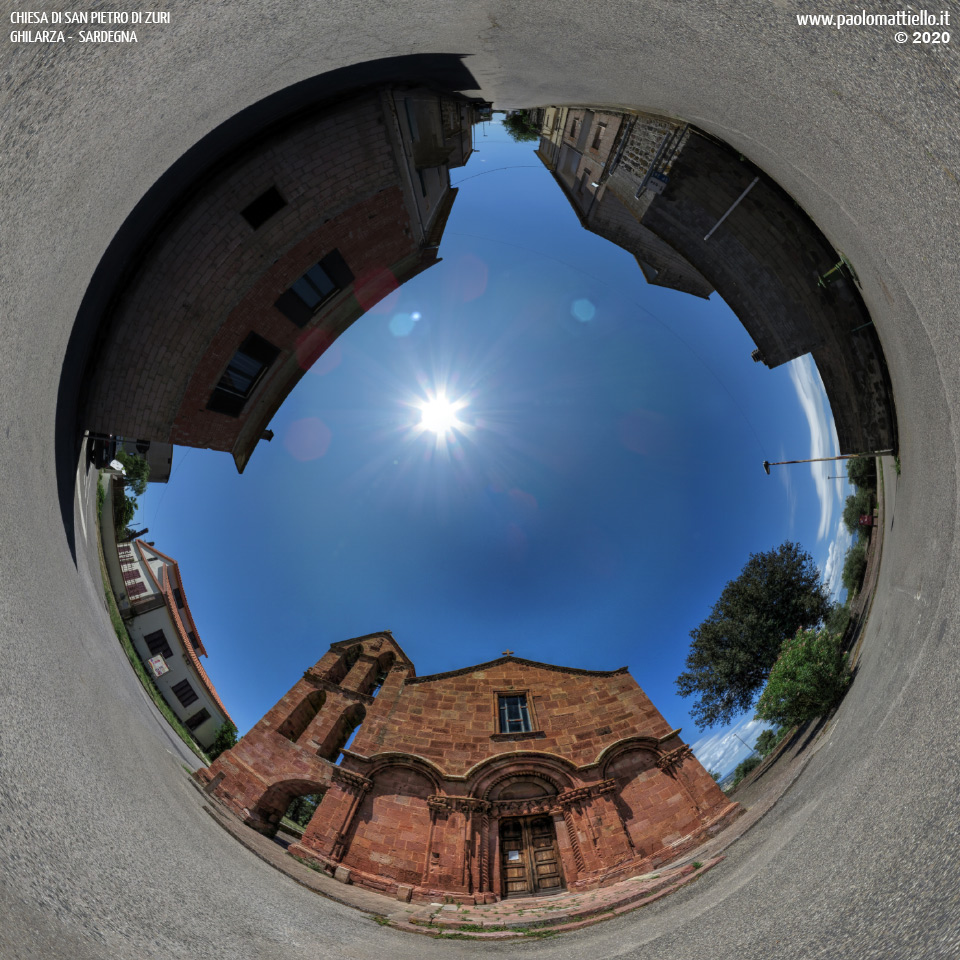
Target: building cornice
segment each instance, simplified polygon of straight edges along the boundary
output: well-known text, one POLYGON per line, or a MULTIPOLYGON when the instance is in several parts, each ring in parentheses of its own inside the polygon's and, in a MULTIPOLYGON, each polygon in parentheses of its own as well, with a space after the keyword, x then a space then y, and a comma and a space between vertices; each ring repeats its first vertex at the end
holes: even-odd
POLYGON ((502 657, 494 660, 455 670, 426 676, 409 678, 405 681, 405 685, 416 684, 451 678, 509 663, 530 667, 534 667, 560 673, 589 676, 606 677, 629 673, 629 668, 625 666, 611 671, 602 671, 560 666, 529 660, 511 655, 502 657))

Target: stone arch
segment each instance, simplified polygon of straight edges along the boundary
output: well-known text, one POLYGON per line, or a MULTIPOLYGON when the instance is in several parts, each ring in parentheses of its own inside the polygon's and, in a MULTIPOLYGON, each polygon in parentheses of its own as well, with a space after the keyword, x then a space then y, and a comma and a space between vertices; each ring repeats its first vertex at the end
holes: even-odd
POLYGON ((353 732, 365 720, 366 710, 361 703, 352 703, 344 709, 328 731, 317 752, 323 758, 335 763, 341 751, 353 732))
POLYGON ((565 759, 548 754, 523 751, 488 758, 473 767, 468 773, 469 795, 486 800, 494 786, 502 780, 519 776, 538 778, 550 783, 559 794, 578 784, 575 765, 565 759))
POLYGON ((347 649, 333 667, 330 668, 326 678, 329 682, 339 685, 344 680, 348 673, 363 651, 362 644, 356 643, 347 649))
POLYGON ((373 764, 367 772, 367 776, 371 779, 375 779, 386 769, 398 767, 411 769, 430 781, 435 794, 441 793, 441 784, 443 780, 443 774, 435 765, 422 758, 400 753, 383 753, 372 756, 373 764))
POLYGON ((605 778, 615 780, 618 788, 612 796, 635 849, 644 858, 654 853, 672 840, 684 835, 699 824, 697 809, 684 788, 657 765, 660 754, 656 748, 642 742, 633 742, 609 757, 604 765, 605 778))
POLYGON ((266 788, 255 805, 251 808, 248 824, 260 832, 271 837, 275 835, 281 819, 295 797, 310 794, 323 794, 329 785, 317 781, 302 779, 279 780, 266 788))
POLYGON ((371 674, 370 681, 370 689, 366 692, 370 695, 375 697, 385 681, 392 667, 396 661, 396 655, 393 651, 389 650, 381 654, 377 659, 376 670, 371 674))
POLYGON ((519 769, 502 775, 489 784, 482 798, 490 801, 505 800, 517 800, 546 798, 559 795, 565 788, 557 779, 542 771, 531 769, 519 769))
POLYGON ((614 775, 609 772, 616 760, 625 754, 638 750, 647 750, 656 757, 660 755, 660 741, 655 738, 638 736, 621 739, 611 744, 602 751, 595 762, 600 768, 601 779, 607 779, 614 775))
POLYGON ((364 797, 349 831, 343 863, 360 871, 415 887, 421 883, 427 861, 432 816, 427 799, 437 788, 428 772, 415 765, 393 762, 381 767, 374 780, 373 787, 364 797), (402 829, 406 839, 398 839, 402 829))
POLYGON ((293 742, 297 742, 324 704, 326 699, 326 693, 322 690, 315 690, 302 699, 277 729, 278 734, 293 742))
POLYGON ((556 796, 558 792, 556 785, 551 781, 535 774, 519 773, 512 776, 506 777, 495 784, 488 793, 488 798, 492 800, 515 800, 538 799, 556 796))

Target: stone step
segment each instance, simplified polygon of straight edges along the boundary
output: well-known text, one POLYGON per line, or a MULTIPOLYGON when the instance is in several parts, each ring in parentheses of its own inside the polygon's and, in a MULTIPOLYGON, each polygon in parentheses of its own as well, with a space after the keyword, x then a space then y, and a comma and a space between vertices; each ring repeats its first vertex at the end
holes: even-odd
MULTIPOLYGON (((699 868, 690 863, 676 869, 649 876, 649 881, 623 894, 606 899, 601 893, 600 901, 590 906, 581 906, 572 902, 566 910, 558 902, 554 916, 543 916, 546 907, 521 906, 522 901, 503 901, 485 908, 472 907, 465 916, 459 912, 446 916, 438 912, 429 917, 388 918, 389 925, 395 928, 440 937, 455 937, 459 939, 492 939, 527 938, 578 929, 639 908, 665 896, 694 880, 723 860, 721 855, 702 862, 699 868)), ((570 899, 578 899, 583 893, 570 899)))

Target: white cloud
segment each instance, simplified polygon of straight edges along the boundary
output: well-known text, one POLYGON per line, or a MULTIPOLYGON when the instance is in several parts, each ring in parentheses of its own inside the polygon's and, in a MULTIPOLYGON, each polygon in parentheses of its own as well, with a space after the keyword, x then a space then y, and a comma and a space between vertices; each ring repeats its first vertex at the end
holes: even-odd
POLYGON ((754 743, 762 730, 772 728, 769 723, 752 719, 752 712, 726 729, 698 740, 691 748, 699 761, 709 771, 719 771, 724 777, 742 760, 752 753, 754 743))
POLYGON ((853 538, 841 520, 838 525, 836 535, 829 547, 826 562, 821 565, 823 580, 827 586, 830 598, 834 602, 838 601, 843 588, 841 580, 843 565, 846 553, 852 542, 853 538))
MULTIPOLYGON (((792 477, 790 467, 780 470, 778 474, 784 487, 789 507, 789 528, 792 533, 795 523, 797 504, 797 494, 792 483, 792 477)), ((785 450, 781 444, 780 455, 780 459, 784 460, 788 459, 785 450)))
MULTIPOLYGON (((826 393, 817 369, 810 356, 806 355, 790 362, 789 367, 790 376, 808 423, 811 437, 809 458, 834 456, 840 452, 835 426, 826 393)), ((810 468, 820 505, 820 520, 817 539, 823 540, 830 533, 834 504, 842 495, 843 480, 829 480, 831 475, 843 472, 842 461, 829 461, 824 463, 810 463, 810 468)))

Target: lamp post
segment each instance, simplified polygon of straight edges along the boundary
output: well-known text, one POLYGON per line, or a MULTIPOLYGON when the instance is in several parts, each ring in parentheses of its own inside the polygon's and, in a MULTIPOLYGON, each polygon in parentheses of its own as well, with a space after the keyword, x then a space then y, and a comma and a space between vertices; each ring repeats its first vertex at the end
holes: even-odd
POLYGON ((814 458, 799 460, 781 461, 775 462, 763 461, 763 467, 767 475, 770 475, 770 467, 774 465, 784 465, 800 463, 821 462, 832 461, 846 459, 852 459, 863 456, 877 456, 893 454, 894 450, 883 450, 870 452, 840 455, 832 457, 814 458))

